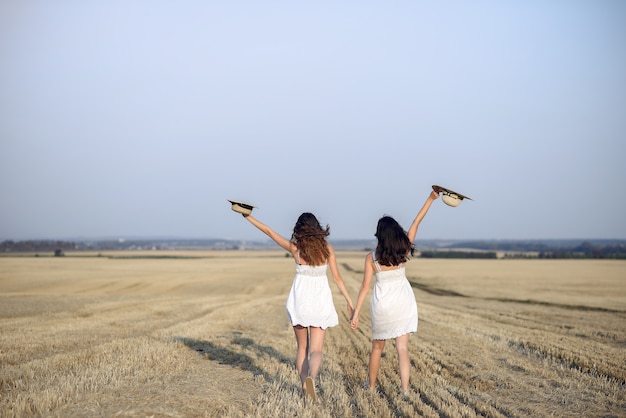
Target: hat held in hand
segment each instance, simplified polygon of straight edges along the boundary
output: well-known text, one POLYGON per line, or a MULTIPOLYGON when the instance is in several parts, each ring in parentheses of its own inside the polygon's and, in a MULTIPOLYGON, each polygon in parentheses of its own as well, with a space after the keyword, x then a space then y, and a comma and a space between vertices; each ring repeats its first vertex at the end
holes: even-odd
POLYGON ((242 214, 247 215, 251 214, 252 210, 256 207, 250 204, 239 201, 232 200, 228 199, 228 201, 232 204, 231 209, 236 212, 242 214))
POLYGON ((466 199, 473 200, 471 198, 438 185, 433 185, 432 187, 435 192, 442 194, 442 199, 445 204, 452 207, 456 207, 460 204, 462 200, 466 199))

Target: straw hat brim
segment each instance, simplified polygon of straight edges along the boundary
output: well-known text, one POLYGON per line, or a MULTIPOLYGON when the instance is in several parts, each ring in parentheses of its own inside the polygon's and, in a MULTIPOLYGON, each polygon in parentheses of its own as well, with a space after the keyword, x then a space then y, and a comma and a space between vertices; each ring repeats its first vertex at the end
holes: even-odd
POLYGON ((431 186, 435 192, 442 194, 442 199, 445 204, 449 206, 454 207, 458 206, 462 200, 466 199, 473 200, 467 196, 461 194, 446 188, 436 185, 431 186))
POLYGON ((256 207, 252 205, 251 204, 239 201, 233 200, 228 199, 228 200, 231 204, 231 209, 236 212, 239 213, 247 215, 251 214, 252 210, 256 207))

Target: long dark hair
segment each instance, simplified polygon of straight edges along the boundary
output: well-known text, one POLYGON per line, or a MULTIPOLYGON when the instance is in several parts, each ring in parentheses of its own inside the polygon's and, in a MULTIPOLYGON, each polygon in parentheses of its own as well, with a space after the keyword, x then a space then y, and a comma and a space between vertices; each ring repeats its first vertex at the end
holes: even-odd
POLYGON ((381 265, 388 266, 396 266, 406 262, 410 257, 414 255, 415 248, 409 239, 406 232, 399 224, 396 220, 386 215, 379 219, 375 235, 378 241, 375 253, 376 259, 381 265))
POLYGON ((323 229, 316 217, 311 213, 305 212, 300 215, 294 227, 291 240, 298 248, 301 259, 305 260, 307 264, 314 265, 322 265, 326 263, 330 254, 326 240, 326 237, 330 234, 328 225, 323 229))

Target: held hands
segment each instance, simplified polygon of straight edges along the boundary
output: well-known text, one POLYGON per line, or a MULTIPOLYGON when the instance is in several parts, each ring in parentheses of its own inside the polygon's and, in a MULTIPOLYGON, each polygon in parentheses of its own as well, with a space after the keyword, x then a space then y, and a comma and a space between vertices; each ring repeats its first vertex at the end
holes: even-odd
POLYGON ((351 319, 352 317, 354 312, 354 308, 351 302, 349 302, 347 308, 348 314, 351 319))
POLYGON ((357 313, 353 313, 350 325, 353 330, 356 330, 358 327, 359 320, 358 315, 357 313))

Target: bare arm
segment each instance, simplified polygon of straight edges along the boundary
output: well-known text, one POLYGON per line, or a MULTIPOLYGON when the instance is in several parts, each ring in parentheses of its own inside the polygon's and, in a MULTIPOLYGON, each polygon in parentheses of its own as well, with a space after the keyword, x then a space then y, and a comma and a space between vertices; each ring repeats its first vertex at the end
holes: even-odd
POLYGON ((328 246, 330 253, 328 262, 333 276, 333 280, 346 300, 348 307, 347 306, 349 318, 351 318, 354 310, 353 304, 350 296, 345 286, 345 284, 341 276, 337 265, 336 258, 332 245, 328 243, 328 246))
POLYGON ((366 296, 369 290, 372 276, 374 271, 372 257, 371 253, 366 256, 365 263, 363 281, 359 291, 356 307, 352 316, 351 324, 351 328, 356 331, 359 321, 359 314, 366 296))
POLYGON ((408 231, 407 235, 411 243, 414 243, 415 238, 419 225, 427 213, 432 203, 439 197, 439 193, 433 190, 420 210, 417 215, 410 227, 408 231))
POLYGON ((289 240, 274 231, 268 226, 263 223, 250 215, 243 215, 249 222, 271 238, 273 240, 281 247, 287 251, 293 254, 296 250, 296 246, 289 240))

